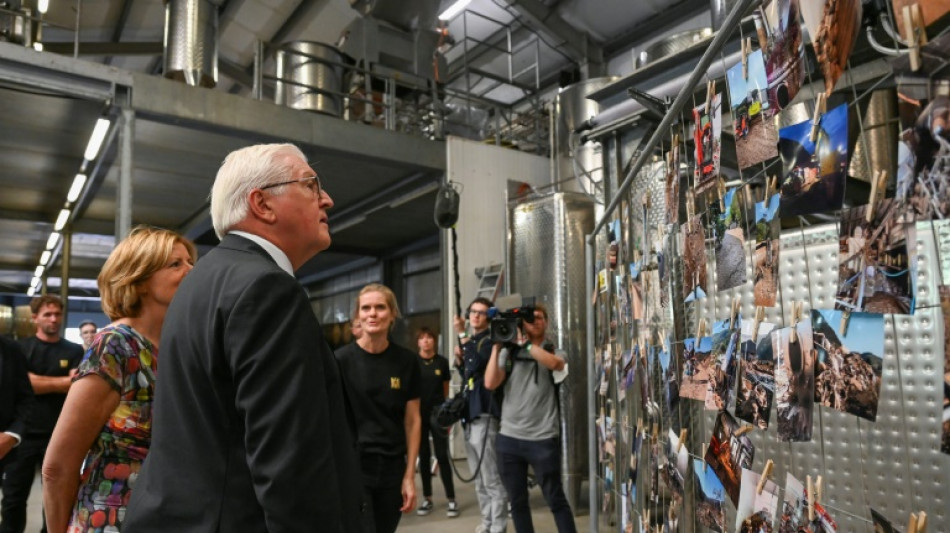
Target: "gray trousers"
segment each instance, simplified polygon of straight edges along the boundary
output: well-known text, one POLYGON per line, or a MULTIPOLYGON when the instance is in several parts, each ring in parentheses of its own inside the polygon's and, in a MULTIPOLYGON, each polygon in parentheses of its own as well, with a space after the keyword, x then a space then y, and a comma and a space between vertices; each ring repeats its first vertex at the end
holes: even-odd
POLYGON ((507 495, 500 477, 496 457, 495 446, 499 425, 498 419, 486 414, 468 424, 465 433, 468 465, 473 472, 477 466, 484 442, 484 452, 479 473, 475 481, 478 501, 483 525, 489 533, 500 533, 506 531, 507 525, 507 495))

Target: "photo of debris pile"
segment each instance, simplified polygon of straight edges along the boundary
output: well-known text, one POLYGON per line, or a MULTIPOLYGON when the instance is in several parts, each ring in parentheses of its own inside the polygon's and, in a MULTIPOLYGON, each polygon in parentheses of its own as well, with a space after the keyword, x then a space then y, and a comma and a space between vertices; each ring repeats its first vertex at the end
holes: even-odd
POLYGON ((757 487, 761 477, 759 473, 749 469, 743 468, 742 472, 741 491, 736 514, 737 519, 736 530, 740 533, 770 533, 774 531, 773 522, 779 503, 779 486, 770 480, 766 480, 761 493, 757 493, 757 487))
POLYGON ((812 321, 814 344, 817 355, 815 367, 815 400, 824 405, 839 411, 853 414, 872 421, 876 420, 880 394, 884 343, 884 320, 882 315, 863 313, 852 313, 846 324, 846 333, 842 334, 842 312, 831 310, 812 310, 812 321))
POLYGON ((737 317, 730 329, 730 320, 716 322, 713 327, 712 344, 712 352, 710 357, 709 374, 705 404, 705 409, 718 411, 726 409, 733 402, 738 362, 739 337, 741 332, 740 321, 737 317))
POLYGON ((687 303, 701 299, 706 297, 707 291, 706 253, 705 244, 705 235, 701 218, 697 216, 692 218, 683 225, 684 243, 683 268, 684 274, 683 286, 684 290, 684 301, 687 303))
POLYGON ((830 95, 844 70, 861 27, 862 11, 862 0, 801 0, 802 14, 819 62, 825 83, 825 93, 830 95))
POLYGON ((755 241, 753 279, 754 305, 764 307, 775 307, 779 281, 780 235, 780 222, 777 216, 779 208, 780 194, 774 194, 766 201, 755 203, 755 241))
POLYGON ((693 109, 695 150, 694 154, 696 163, 694 178, 694 193, 698 196, 714 187, 719 176, 720 170, 722 95, 717 93, 711 100, 710 110, 706 110, 705 103, 693 109))
POLYGON ((799 92, 805 74, 804 45, 799 17, 800 13, 799 0, 765 0, 760 8, 755 11, 755 22, 759 42, 765 53, 765 65, 768 84, 768 99, 771 107, 778 111, 788 106, 799 92))
POLYGON ((812 119, 781 129, 779 133, 779 151, 783 164, 783 175, 781 186, 780 217, 787 217, 825 212, 840 209, 843 201, 848 158, 847 105, 843 104, 824 114, 820 119, 818 131, 814 141, 810 138, 812 127, 812 119))
POLYGON ((768 85, 762 49, 747 55, 745 73, 741 61, 727 71, 727 80, 730 97, 737 157, 740 170, 744 169, 777 156, 778 133, 773 118, 777 108, 770 103, 767 92, 768 85))
POLYGON ((671 429, 668 433, 668 444, 666 450, 666 461, 662 468, 662 477, 665 483, 672 493, 675 507, 681 507, 683 503, 689 462, 689 456, 685 442, 680 448, 677 453, 677 447, 679 447, 679 436, 671 429))
POLYGON ((732 188, 725 193, 723 201, 726 211, 716 218, 713 226, 717 276, 717 290, 722 291, 745 284, 747 280, 747 271, 745 247, 745 219, 741 188, 732 188))
POLYGON ((749 437, 744 434, 736 437, 735 431, 740 427, 733 417, 726 411, 721 411, 718 416, 704 458, 709 467, 715 472, 733 503, 737 505, 739 498, 742 469, 751 467, 754 457, 755 449, 749 437))
POLYGON ((886 314, 910 314, 913 291, 910 262, 907 249, 908 235, 913 233, 913 225, 901 222, 897 202, 891 199, 886 199, 876 203, 870 211, 868 205, 846 210, 841 215, 839 225, 839 275, 835 306, 838 310, 886 314))
POLYGON ((687 398, 701 401, 705 401, 710 377, 714 363, 711 358, 712 344, 712 337, 704 337, 698 340, 694 338, 688 338, 684 340, 684 368, 679 393, 681 398, 687 398))
POLYGON ((696 518, 699 523, 715 532, 723 533, 725 529, 725 516, 724 507, 725 489, 712 468, 704 468, 704 461, 697 459, 693 459, 693 472, 696 478, 693 484, 695 491, 694 497, 696 518))
POLYGON ((776 408, 779 439, 784 442, 811 442, 812 432, 814 393, 814 359, 811 320, 806 318, 799 322, 795 328, 796 338, 792 338, 792 327, 773 330, 772 335, 773 352, 776 362, 775 378, 776 384, 776 408))
POLYGON ((750 423, 760 430, 766 430, 769 425, 775 387, 774 380, 775 362, 772 352, 771 331, 775 328, 774 324, 764 322, 759 324, 758 340, 752 341, 753 325, 752 321, 744 321, 742 325, 742 341, 740 351, 740 362, 739 380, 735 410, 736 417, 750 423))
POLYGON ((950 100, 945 96, 938 96, 931 101, 917 100, 899 93, 899 112, 902 131, 898 143, 898 168, 896 200, 904 222, 924 220, 945 219, 950 217, 950 100))

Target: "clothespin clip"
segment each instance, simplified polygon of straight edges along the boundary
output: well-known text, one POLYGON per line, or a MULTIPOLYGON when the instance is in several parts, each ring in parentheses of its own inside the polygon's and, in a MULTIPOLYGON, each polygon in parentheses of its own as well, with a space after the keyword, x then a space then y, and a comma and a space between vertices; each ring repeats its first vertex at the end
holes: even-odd
POLYGON ((826 109, 826 97, 825 93, 819 93, 816 99, 811 131, 810 132, 809 138, 812 143, 816 142, 820 127, 820 121, 826 109))
POLYGON ((774 177, 766 176, 764 180, 764 202, 768 202, 771 194, 772 182, 774 179, 774 177))
POLYGON ((701 338, 702 338, 706 328, 706 322, 704 318, 699 318, 697 321, 696 340, 697 344, 701 338))
POLYGON ((815 499, 816 503, 821 503, 822 499, 823 487, 823 483, 822 476, 818 475, 815 482, 815 499))
POLYGON ((918 533, 919 523, 919 519, 917 514, 911 512, 907 528, 907 533, 918 533))
POLYGON ((756 489, 756 495, 761 494, 765 486, 766 481, 770 478, 772 470, 774 466, 773 460, 769 459, 766 463, 756 489))
POLYGON ((657 422, 653 422, 652 429, 652 433, 651 438, 653 442, 657 442, 658 438, 659 427, 657 422))
POLYGON ((735 320, 739 312, 741 305, 740 298, 737 296, 733 298, 730 316, 730 329, 733 329, 735 326, 735 320))
POLYGON ((683 428, 680 433, 676 450, 677 455, 678 454, 682 447, 688 432, 687 428, 683 428))
POLYGON ((904 38, 907 43, 911 70, 916 73, 922 66, 920 51, 920 46, 927 43, 926 32, 922 22, 922 17, 920 13, 919 5, 915 3, 913 6, 907 5, 903 6, 902 13, 904 38))
POLYGON ((927 515, 925 511, 921 510, 918 514, 917 533, 926 533, 927 519, 927 515))
POLYGON ((650 527, 650 511, 648 508, 643 516, 643 521, 644 529, 648 531, 649 531, 650 527))
POLYGON ((711 107, 714 96, 716 91, 716 87, 715 80, 709 80, 707 83, 707 93, 705 103, 705 113, 711 115, 712 113, 711 107))
POLYGON ((757 342, 758 337, 758 333, 760 324, 764 317, 765 313, 765 309, 761 306, 757 306, 754 317, 754 322, 752 334, 752 338, 753 342, 757 342))
POLYGON ((869 223, 873 222, 875 210, 880 193, 886 185, 887 172, 884 170, 879 170, 873 177, 871 181, 871 190, 868 205, 866 211, 866 221, 869 223))
POLYGON ((749 425, 744 425, 735 431, 734 434, 736 436, 741 436, 748 432, 753 430, 755 426, 749 425))
POLYGON ((742 57, 743 79, 746 80, 748 79, 748 57, 752 52, 751 37, 746 37, 742 42, 742 57))
POLYGON ((797 329, 797 325, 801 318, 803 302, 793 302, 792 307, 792 328, 790 332, 790 343, 797 343, 798 339, 797 329))
POLYGON ((637 432, 641 434, 643 433, 644 429, 643 419, 641 415, 637 420, 637 432))
MULTIPOLYGON (((814 487, 811 475, 806 476, 806 484, 808 507, 808 511, 809 521, 813 522, 815 519, 815 496, 814 487)), ((913 519, 916 521, 916 518, 913 519)))
POLYGON ((851 317, 852 312, 849 308, 842 311, 840 323, 840 329, 842 336, 847 334, 848 325, 851 317))

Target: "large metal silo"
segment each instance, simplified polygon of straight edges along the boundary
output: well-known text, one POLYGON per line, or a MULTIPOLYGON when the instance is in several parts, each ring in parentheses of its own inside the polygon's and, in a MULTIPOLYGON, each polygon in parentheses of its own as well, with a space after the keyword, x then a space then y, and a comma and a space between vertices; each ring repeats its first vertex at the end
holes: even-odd
POLYGON ((569 375, 560 387, 562 472, 566 494, 573 508, 577 509, 581 483, 588 475, 588 444, 587 368, 586 337, 585 275, 584 238, 594 227, 594 202, 585 194, 569 192, 560 192, 532 199, 508 207, 508 249, 506 270, 509 274, 509 291, 525 297, 534 297, 549 308, 548 336, 567 356, 569 375))
POLYGON ((344 56, 334 47, 319 42, 298 41, 283 44, 276 54, 276 68, 275 103, 297 109, 321 113, 339 117, 342 113, 342 98, 344 70, 342 64, 344 56))
POLYGON ((218 20, 217 5, 209 0, 167 0, 164 43, 164 76, 194 86, 215 87, 217 79, 217 34, 218 20))

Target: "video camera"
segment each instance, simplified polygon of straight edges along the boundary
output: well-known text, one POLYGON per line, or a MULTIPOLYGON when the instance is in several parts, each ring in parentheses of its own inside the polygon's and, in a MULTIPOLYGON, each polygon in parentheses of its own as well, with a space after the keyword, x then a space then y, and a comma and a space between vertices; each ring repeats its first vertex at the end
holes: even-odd
POLYGON ((490 339, 492 343, 514 343, 517 338, 517 334, 523 322, 534 323, 534 298, 527 298, 522 301, 522 305, 502 311, 497 307, 490 308, 487 315, 490 319, 490 339))

